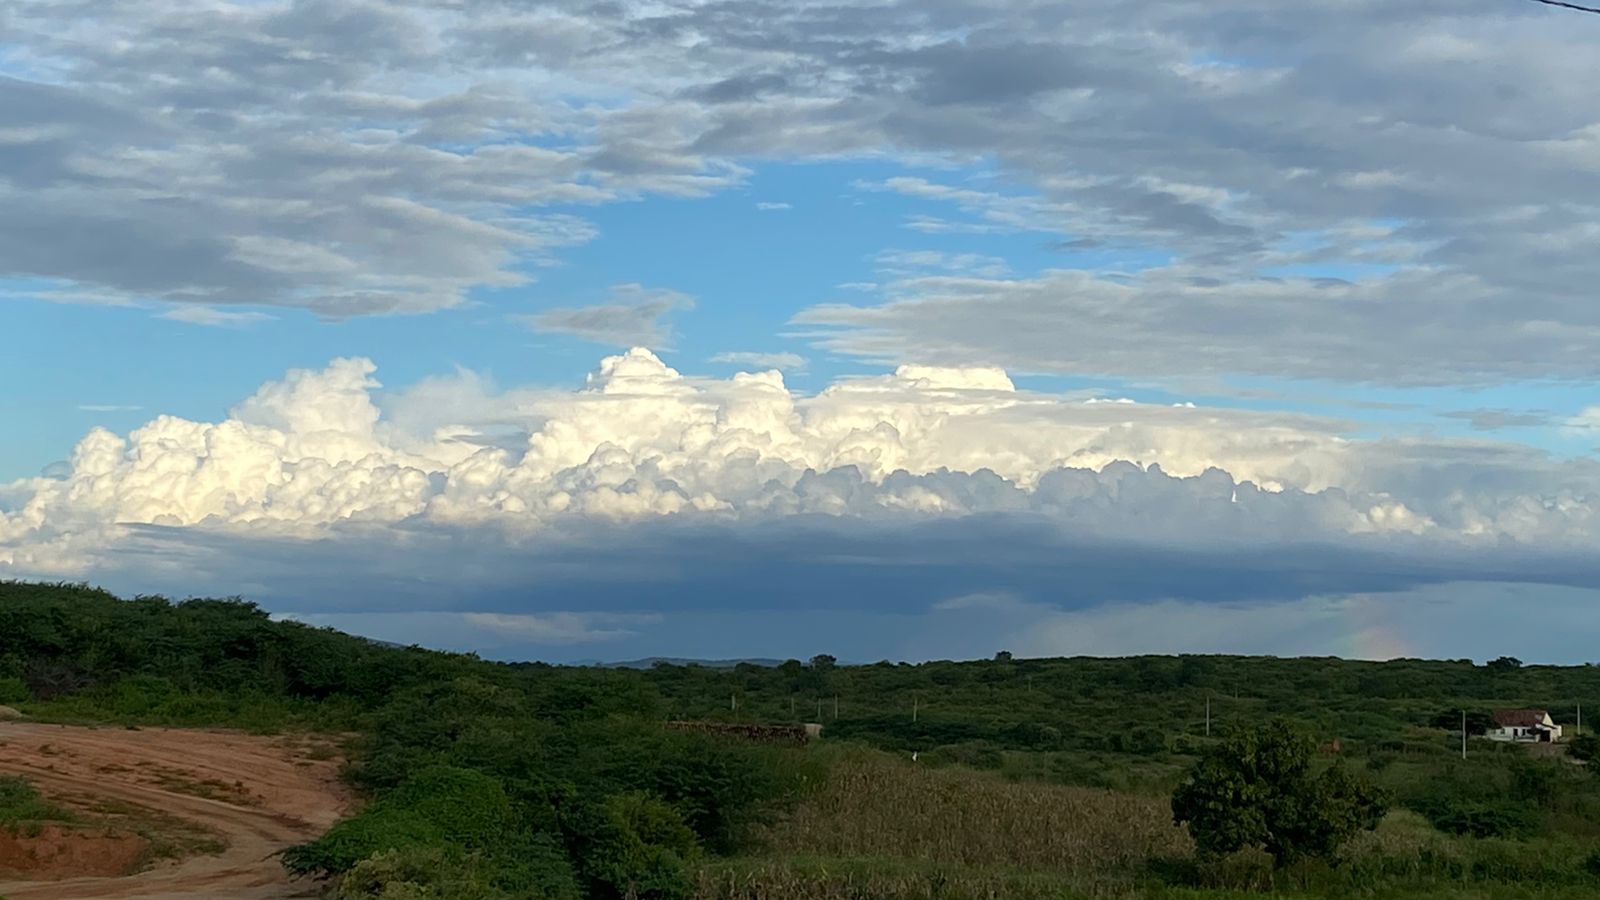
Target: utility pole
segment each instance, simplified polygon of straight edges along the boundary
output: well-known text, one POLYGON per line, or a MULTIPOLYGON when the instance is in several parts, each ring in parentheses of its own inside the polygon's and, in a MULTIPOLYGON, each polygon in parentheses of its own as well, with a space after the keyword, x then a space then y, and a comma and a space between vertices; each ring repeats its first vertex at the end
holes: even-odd
POLYGON ((1461 754, 1464 761, 1467 757, 1467 729, 1466 712, 1463 708, 1462 712, 1461 741, 1461 754))
POLYGON ((917 721, 918 717, 919 699, 914 697, 913 704, 913 723, 917 721))
POLYGON ((1206 697, 1205 710, 1205 734, 1208 738, 1211 734, 1211 698, 1208 692, 1206 697))
POLYGON ((730 710, 737 712, 737 693, 730 693, 730 710))
POLYGON ((1575 737, 1581 733, 1582 722, 1581 707, 1581 702, 1577 702, 1577 718, 1574 733, 1575 737))
POLYGON ((833 699, 833 716, 834 720, 837 720, 839 713, 839 699, 837 693, 833 699))

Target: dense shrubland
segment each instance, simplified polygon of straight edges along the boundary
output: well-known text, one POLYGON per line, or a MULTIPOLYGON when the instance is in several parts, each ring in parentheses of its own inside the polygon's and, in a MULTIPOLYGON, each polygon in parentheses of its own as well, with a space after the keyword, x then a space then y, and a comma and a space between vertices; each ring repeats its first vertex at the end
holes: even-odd
MULTIPOLYGON (((1265 889, 1308 896, 1553 898, 1600 896, 1600 781, 1586 767, 1476 740, 1460 760, 1458 729, 1463 708, 1474 731, 1493 706, 1542 706, 1569 722, 1576 703, 1600 697, 1600 668, 1405 660, 1381 664, 1324 659, 1165 657, 839 665, 828 656, 774 667, 609 669, 490 663, 471 656, 395 647, 268 616, 251 604, 225 600, 121 599, 86 587, 0 583, 0 700, 41 719, 316 730, 348 735, 348 776, 368 800, 362 812, 284 858, 291 870, 326 876, 336 898, 731 898, 1198 897, 1265 889), (1230 735, 1281 717, 1313 752, 1303 778, 1320 785, 1330 769, 1372 785, 1390 811, 1375 830, 1339 831, 1323 850, 1272 860, 1258 834, 1213 854, 1197 852, 1188 828, 1175 825, 1169 798, 1230 735), (825 723, 825 741, 807 748, 764 747, 660 726, 676 718, 825 723)), ((1575 757, 1600 754, 1592 741, 1574 744, 1575 757)))

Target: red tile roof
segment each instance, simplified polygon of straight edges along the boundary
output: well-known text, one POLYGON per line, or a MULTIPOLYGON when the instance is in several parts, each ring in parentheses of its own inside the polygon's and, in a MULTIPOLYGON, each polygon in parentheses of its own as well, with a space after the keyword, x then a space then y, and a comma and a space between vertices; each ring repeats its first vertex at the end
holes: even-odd
POLYGON ((1497 726, 1502 728, 1511 727, 1531 727, 1544 725, 1545 718, 1548 714, 1546 710, 1526 709, 1503 709, 1492 712, 1492 719, 1497 726))

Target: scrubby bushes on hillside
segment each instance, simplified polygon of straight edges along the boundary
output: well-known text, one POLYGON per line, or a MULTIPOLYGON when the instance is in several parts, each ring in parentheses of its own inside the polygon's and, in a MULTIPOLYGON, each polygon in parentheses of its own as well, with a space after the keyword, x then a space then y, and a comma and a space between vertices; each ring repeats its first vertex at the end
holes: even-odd
MULTIPOLYGON (((490 663, 468 655, 399 648, 271 617, 240 601, 121 600, 89 588, 0 582, 0 700, 37 718, 260 728, 309 727, 352 732, 350 775, 368 797, 366 811, 285 857, 298 871, 339 875, 329 886, 341 900, 680 897, 689 892, 777 900, 950 897, 1206 896, 1193 890, 1293 882, 1314 897, 1600 897, 1600 877, 1584 864, 1600 837, 1600 782, 1587 767, 1527 760, 1526 748, 1475 742, 1469 762, 1459 763, 1458 710, 1569 702, 1551 711, 1561 721, 1600 690, 1600 667, 1481 667, 1464 660, 1367 662, 1226 657, 1022 659, 844 666, 825 656, 773 666, 660 665, 647 670, 490 663), (1189 836, 1173 824, 1166 797, 1197 758, 1221 744, 1228 727, 1290 717, 1325 750, 1310 760, 1308 778, 1329 769, 1379 780, 1407 808, 1339 848, 1337 868, 1261 868, 1258 850, 1197 864, 1189 836), (671 718, 825 724, 822 746, 782 749, 660 727, 671 718)), ((1587 742, 1573 744, 1577 758, 1600 757, 1587 742)))
POLYGON ((1526 837, 1547 829, 1551 814, 1585 800, 1587 775, 1557 761, 1527 759, 1520 751, 1512 755, 1481 755, 1468 761, 1451 761, 1441 770, 1408 786, 1400 797, 1405 805, 1427 817, 1440 831, 1477 837, 1526 837))

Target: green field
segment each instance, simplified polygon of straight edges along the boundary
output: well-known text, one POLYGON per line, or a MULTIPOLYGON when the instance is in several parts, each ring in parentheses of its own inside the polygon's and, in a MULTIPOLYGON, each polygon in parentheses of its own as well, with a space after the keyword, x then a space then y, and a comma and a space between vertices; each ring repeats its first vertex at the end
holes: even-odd
POLYGON ((493 663, 468 656, 386 646, 269 617, 248 603, 125 599, 79 586, 0 583, 0 700, 42 720, 354 732, 349 779, 371 800, 362 814, 284 858, 297 871, 329 874, 333 897, 787 898, 1304 897, 1571 898, 1600 896, 1600 778, 1570 757, 1473 739, 1463 761, 1455 723, 1505 705, 1546 708, 1570 729, 1580 703, 1600 711, 1600 668, 1405 660, 1386 663, 1212 656, 1019 660, 842 666, 825 657, 773 667, 612 669, 493 663), (1315 766, 1340 765, 1383 788, 1390 809, 1375 831, 1360 833, 1330 856, 1277 867, 1259 850, 1205 857, 1173 818, 1168 798, 1196 760, 1226 732, 1282 718, 1325 747, 1315 766), (670 719, 779 723, 822 721, 824 739, 805 747, 764 746, 662 727, 670 719))

